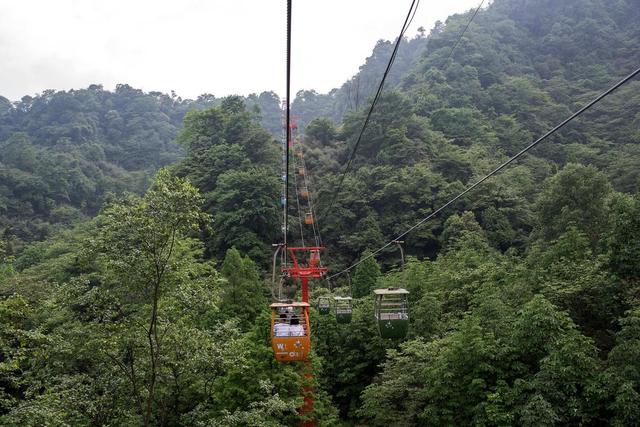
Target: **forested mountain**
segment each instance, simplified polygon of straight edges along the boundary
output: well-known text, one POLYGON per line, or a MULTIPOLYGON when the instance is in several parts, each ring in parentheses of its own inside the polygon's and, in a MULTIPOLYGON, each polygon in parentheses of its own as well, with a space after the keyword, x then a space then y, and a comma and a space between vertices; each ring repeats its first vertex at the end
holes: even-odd
MULTIPOLYGON (((455 16, 432 30, 425 53, 396 90, 387 91, 374 112, 341 197, 324 222, 326 241, 340 256, 351 252, 350 261, 368 247, 379 247, 387 236, 395 235, 436 207, 449 195, 479 177, 536 138, 632 70, 640 61, 640 51, 634 43, 640 37, 636 23, 640 10, 634 2, 607 3, 594 1, 538 2, 496 2, 478 14, 449 60, 451 49, 470 16, 455 16), (592 42, 594 32, 603 35, 592 42), (340 236, 350 236, 344 243, 340 236)), ((485 187, 482 194, 456 205, 456 211, 472 210, 496 248, 521 247, 534 226, 531 211, 541 180, 572 161, 599 168, 618 191, 635 192, 640 174, 639 123, 637 113, 639 82, 635 81, 572 124, 485 187)), ((332 199, 338 175, 362 126, 366 110, 348 113, 341 127, 333 128, 328 121, 313 123, 306 129, 310 151, 307 160, 313 176, 321 176, 319 206, 332 199)), ((439 249, 438 237, 443 227, 442 219, 427 224, 409 237, 408 244, 417 256, 434 255, 439 249)))
POLYGON ((280 157, 279 145, 269 133, 255 122, 241 98, 229 97, 222 101, 221 106, 201 111, 191 111, 185 118, 185 125, 177 140, 186 148, 186 157, 173 168, 177 175, 187 177, 204 196, 204 207, 212 216, 212 228, 204 238, 211 255, 222 257, 227 249, 234 247, 249 255, 255 260, 265 260, 270 249, 270 244, 279 238, 280 220, 280 211, 277 204, 280 196, 280 157))
POLYGON ((179 157, 179 148, 173 143, 181 117, 174 112, 175 100, 155 94, 145 94, 122 84, 113 94, 96 85, 84 90, 64 92, 48 91, 36 97, 27 96, 13 105, 7 103, 0 119, 0 172, 0 188, 1 226, 5 240, 20 245, 22 241, 40 240, 49 234, 52 223, 68 224, 96 213, 100 207, 104 194, 110 191, 143 191, 157 168, 173 162, 179 157))
MULTIPOLYGON (((371 54, 356 74, 339 88, 334 89, 326 94, 320 94, 313 90, 302 90, 298 91, 292 105, 293 109, 301 127, 305 127, 314 118, 323 117, 328 118, 337 123, 341 122, 345 114, 349 111, 355 111, 368 106, 369 98, 374 95, 378 87, 380 79, 386 68, 389 58, 393 51, 395 43, 385 40, 378 40, 371 54)), ((402 79, 414 66, 427 44, 427 39, 424 35, 424 29, 420 27, 419 34, 411 40, 403 39, 401 40, 394 64, 387 78, 385 88, 393 88, 398 86, 402 79)))
MULTIPOLYGON (((101 206, 107 193, 120 193, 125 190, 140 193, 147 188, 156 170, 174 162, 182 156, 182 149, 174 142, 186 111, 219 105, 223 100, 210 95, 204 95, 195 100, 184 100, 174 94, 168 95, 157 92, 144 93, 127 85, 119 85, 114 92, 107 91, 97 84, 86 89, 55 92, 47 91, 35 97, 27 96, 13 104, 5 98, 0 98, 0 229, 3 233, 3 239, 11 244, 11 250, 19 252, 24 242, 44 239, 52 230, 95 215, 101 206)), ((250 95, 246 100, 249 109, 264 122, 273 133, 280 133, 279 99, 273 92, 265 92, 259 95, 250 95)))
MULTIPOLYGON (((403 270, 395 246, 369 259, 368 254, 422 218, 640 65, 640 3, 636 0, 496 0, 477 14, 458 46, 452 50, 474 11, 452 16, 425 35, 403 42, 398 67, 372 116, 342 191, 337 192, 340 174, 365 118, 368 97, 392 44, 380 41, 358 75, 328 95, 302 92, 293 107, 304 128, 303 154, 318 213, 315 218, 327 250, 322 262, 335 272, 366 257, 350 274, 316 283, 312 291, 312 379, 303 363, 276 363, 270 345, 271 245, 280 239, 280 168, 278 100, 275 94, 219 99, 207 94, 192 102, 121 86, 113 94, 95 86, 81 91, 50 93, 14 105, 1 99, 2 170, 12 170, 0 183, 19 178, 22 186, 3 184, 4 222, 17 229, 30 230, 35 218, 53 223, 56 210, 69 212, 68 226, 18 252, 8 246, 15 235, 7 232, 0 248, 0 425, 298 426, 302 389, 314 388, 314 417, 322 426, 557 425, 640 425, 640 80, 631 81, 543 144, 404 238, 407 261, 403 270), (381 339, 375 319, 372 289, 398 286, 409 290, 410 329, 405 339, 381 339), (318 296, 354 296, 352 322, 345 324, 316 308, 318 296), (123 120, 111 126, 108 117, 123 120), (153 182, 145 192, 144 178, 153 182)), ((298 212, 291 208, 290 243, 299 241, 298 212)), ((285 280, 285 291, 294 297, 295 287, 285 280)))

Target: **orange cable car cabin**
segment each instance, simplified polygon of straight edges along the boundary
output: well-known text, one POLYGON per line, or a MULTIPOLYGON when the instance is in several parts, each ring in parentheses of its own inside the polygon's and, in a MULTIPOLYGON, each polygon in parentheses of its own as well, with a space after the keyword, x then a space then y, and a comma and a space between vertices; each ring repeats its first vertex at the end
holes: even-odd
POLYGON ((311 347, 309 315, 309 304, 305 302, 293 302, 289 303, 274 303, 270 305, 272 311, 271 324, 271 338, 272 346, 276 360, 283 362, 287 362, 304 361, 308 360, 311 347))
POLYGON ((306 213, 304 222, 305 222, 306 225, 312 225, 313 223, 313 217, 312 213, 306 213))

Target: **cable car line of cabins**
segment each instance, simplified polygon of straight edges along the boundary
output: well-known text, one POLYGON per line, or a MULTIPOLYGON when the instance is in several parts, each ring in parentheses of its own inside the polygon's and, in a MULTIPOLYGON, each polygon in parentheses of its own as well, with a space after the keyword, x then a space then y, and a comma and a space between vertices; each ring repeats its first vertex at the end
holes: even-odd
MULTIPOLYGON (((297 126, 294 119, 285 133, 286 138, 283 142, 283 160, 293 150, 294 168, 299 179, 295 180, 295 190, 296 202, 299 216, 304 211, 304 224, 311 226, 317 246, 304 246, 304 232, 300 229, 300 239, 303 243, 302 247, 292 247, 282 244, 274 245, 276 249, 273 259, 272 273, 274 302, 270 305, 271 313, 271 340, 275 358, 281 362, 308 361, 311 350, 311 339, 309 289, 309 280, 318 280, 326 277, 327 267, 322 266, 321 255, 325 248, 317 244, 319 240, 314 219, 304 157, 297 126), (300 283, 301 301, 284 300, 282 293, 282 282, 287 279, 300 283), (282 251, 283 256, 281 260, 279 293, 275 293, 278 254, 282 251)), ((401 339, 407 334, 409 324, 408 297, 409 292, 401 288, 374 289, 375 299, 375 316, 380 336, 384 338, 401 339)), ((322 315, 334 314, 336 323, 346 325, 352 321, 353 311, 353 301, 351 293, 351 281, 349 276, 349 295, 319 296, 317 300, 317 311, 322 315)), ((400 242, 396 242, 401 252, 402 269, 404 270, 404 253, 400 242)), ((286 200, 286 187, 282 196, 284 210, 288 207, 286 200)))

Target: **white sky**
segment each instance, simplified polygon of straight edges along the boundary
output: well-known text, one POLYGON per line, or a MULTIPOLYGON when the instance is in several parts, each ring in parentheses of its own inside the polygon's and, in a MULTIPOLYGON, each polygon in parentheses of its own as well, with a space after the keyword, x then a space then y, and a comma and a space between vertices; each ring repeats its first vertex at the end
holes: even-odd
MULTIPOLYGON (((279 0, 0 0, 0 95, 14 100, 49 89, 83 88, 94 82, 112 90, 117 83, 126 83, 146 91, 176 92, 184 98, 194 98, 203 93, 211 93, 217 96, 256 93, 269 89, 284 94, 285 72, 286 1, 279 0)), ((355 74, 379 38, 395 39, 410 5, 411 0, 293 0, 292 90, 309 89, 325 92, 340 85, 355 74)), ((477 7, 479 0, 423 0, 407 35, 414 37, 417 27, 424 26, 429 32, 436 20, 445 20, 447 16, 477 7)))

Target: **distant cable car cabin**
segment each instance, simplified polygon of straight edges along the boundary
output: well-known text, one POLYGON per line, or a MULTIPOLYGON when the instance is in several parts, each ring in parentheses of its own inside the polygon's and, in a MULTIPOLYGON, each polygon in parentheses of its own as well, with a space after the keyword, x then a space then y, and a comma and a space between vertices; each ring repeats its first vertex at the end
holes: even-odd
POLYGON ((352 318, 352 297, 338 297, 334 297, 336 321, 343 324, 350 323, 352 318))
POLYGON ((271 330, 271 335, 272 347, 277 361, 284 362, 307 361, 311 347, 309 316, 309 304, 304 302, 292 302, 290 303, 274 303, 270 305, 272 311, 271 330))
POLYGON ((298 171, 298 175, 302 177, 303 176, 305 176, 305 172, 304 168, 299 168, 298 171))
POLYGON ((301 198, 306 199, 310 198, 309 197, 309 191, 307 190, 301 190, 300 193, 301 198))
POLYGON ((318 298, 318 310, 320 314, 324 315, 329 314, 329 313, 331 309, 331 302, 329 297, 327 296, 321 296, 319 297, 318 298))
POLYGON ((308 263, 310 267, 318 267, 320 264, 320 254, 319 250, 311 250, 310 252, 309 261, 308 263))
POLYGON ((401 288, 385 288, 383 289, 375 289, 375 316, 377 321, 380 334, 382 338, 400 339, 405 337, 408 331, 409 324, 408 297, 409 291, 401 288))
POLYGON ((313 222, 313 217, 312 213, 306 213, 305 217, 305 221, 304 219, 306 225, 311 225, 315 222, 313 222))

